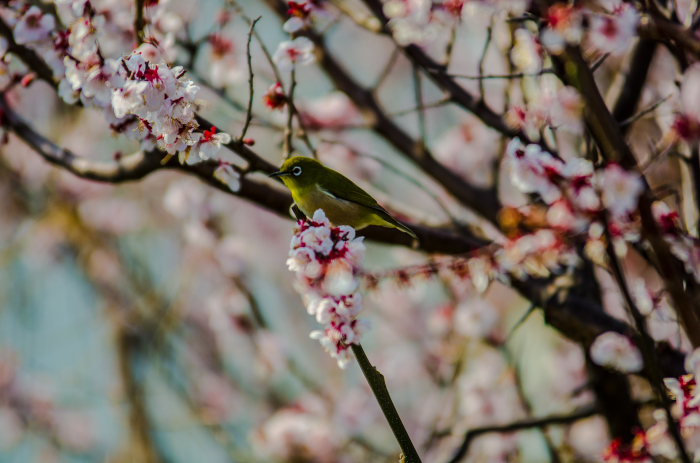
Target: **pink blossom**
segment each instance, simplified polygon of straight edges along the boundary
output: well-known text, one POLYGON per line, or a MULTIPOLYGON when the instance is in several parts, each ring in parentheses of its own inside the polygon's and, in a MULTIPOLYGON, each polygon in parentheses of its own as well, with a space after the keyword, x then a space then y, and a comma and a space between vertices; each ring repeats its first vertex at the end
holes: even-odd
POLYGON ((431 10, 432 6, 432 0, 391 0, 383 4, 383 12, 389 20, 389 27, 391 28, 394 39, 399 45, 404 46, 411 44, 425 45, 436 37, 441 26, 437 21, 433 21, 434 17, 431 10))
POLYGON ((335 92, 314 100, 299 102, 300 116, 305 128, 309 130, 328 129, 340 129, 349 126, 362 124, 363 119, 359 111, 345 94, 340 92, 335 92))
POLYGON ((285 106, 286 102, 286 96, 284 92, 280 83, 276 82, 276 83, 271 85, 263 97, 263 101, 266 106, 270 109, 275 110, 281 109, 285 106))
POLYGON ((289 7, 287 14, 291 16, 285 23, 283 26, 284 31, 291 34, 309 25, 310 16, 315 9, 315 6, 313 1, 302 0, 297 2, 292 0, 288 2, 289 7))
POLYGON ((547 21, 547 26, 541 34, 541 42, 551 53, 558 54, 562 52, 566 45, 575 45, 579 43, 582 37, 582 23, 583 19, 579 9, 575 6, 570 6, 563 3, 557 3, 549 7, 546 17, 547 21))
POLYGON ((273 57, 274 61, 281 72, 290 72, 296 63, 303 64, 301 65, 312 63, 315 59, 313 53, 314 45, 312 41, 307 38, 302 36, 297 38, 292 41, 281 42, 273 57))
POLYGON ((649 291, 644 280, 642 279, 637 279, 634 283, 630 285, 630 292, 637 308, 642 315, 649 315, 655 307, 654 294, 649 291))
POLYGON ((526 147, 515 137, 508 145, 506 153, 506 160, 512 182, 522 193, 538 193, 546 204, 550 204, 561 197, 561 191, 557 185, 557 181, 562 177, 564 163, 555 158, 548 153, 542 151, 539 145, 531 144, 526 147))
POLYGON ((193 150, 198 153, 199 157, 203 160, 209 159, 216 155, 223 143, 225 145, 231 142, 231 136, 225 132, 217 133, 216 127, 213 126, 210 130, 205 130, 202 136, 194 147, 193 150))
POLYGON ((436 158, 443 164, 466 178, 472 184, 485 187, 491 186, 493 182, 494 159, 497 154, 498 136, 496 132, 484 127, 482 123, 472 116, 466 116, 463 122, 447 131, 441 138, 434 150, 436 158))
POLYGON ((598 170, 597 179, 602 195, 602 201, 604 206, 616 217, 620 218, 628 215, 636 210, 639 195, 644 191, 644 185, 638 174, 625 170, 617 164, 609 164, 602 172, 598 170))
POLYGON ((627 49, 630 42, 636 35, 637 24, 639 21, 639 16, 634 7, 627 3, 622 3, 612 15, 593 15, 590 19, 590 24, 588 38, 593 46, 600 51, 617 55, 624 53, 627 49))
POLYGON ((331 227, 323 211, 318 209, 311 220, 297 222, 294 235, 291 241, 287 267, 297 275, 295 287, 302 295, 309 314, 314 315, 319 323, 325 324, 325 329, 312 332, 310 336, 319 341, 327 352, 336 360, 340 368, 345 368, 353 358, 348 348, 352 344, 358 344, 361 336, 369 327, 368 322, 354 318, 362 311, 362 296, 357 292, 358 284, 356 274, 361 270, 365 249, 362 238, 355 238, 355 230, 347 226, 331 227))
POLYGON ((44 15, 37 6, 31 6, 17 23, 14 28, 13 33, 15 41, 19 44, 27 44, 42 41, 48 39, 50 32, 55 28, 55 20, 53 16, 49 14, 44 15))
POLYGON ((228 163, 223 162, 214 170, 213 176, 222 183, 228 186, 229 189, 233 192, 237 192, 240 188, 240 176, 237 171, 235 171, 232 165, 228 163))
POLYGON ((235 53, 235 49, 232 40, 225 37, 220 34, 211 34, 208 40, 210 46, 209 50, 209 72, 211 83, 218 88, 223 88, 244 78, 246 74, 243 67, 239 63, 235 53))
POLYGON ((632 373, 641 371, 643 367, 643 363, 642 356, 638 348, 625 336, 615 332, 609 331, 598 336, 594 341, 590 348, 590 354, 593 361, 599 365, 609 367, 624 373, 632 373))

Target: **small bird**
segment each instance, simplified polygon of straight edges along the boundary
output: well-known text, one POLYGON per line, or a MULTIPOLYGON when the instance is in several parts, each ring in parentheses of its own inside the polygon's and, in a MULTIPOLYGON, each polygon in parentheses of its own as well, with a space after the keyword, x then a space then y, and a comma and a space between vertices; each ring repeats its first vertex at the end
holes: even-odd
POLYGON ((315 159, 296 156, 286 160, 281 167, 280 171, 270 174, 269 177, 279 177, 291 192, 295 203, 306 216, 311 217, 317 209, 322 209, 329 221, 335 225, 347 225, 359 230, 370 225, 375 225, 391 228, 396 228, 417 239, 416 235, 407 227, 396 220, 367 193, 350 180, 341 174, 325 166, 315 159))

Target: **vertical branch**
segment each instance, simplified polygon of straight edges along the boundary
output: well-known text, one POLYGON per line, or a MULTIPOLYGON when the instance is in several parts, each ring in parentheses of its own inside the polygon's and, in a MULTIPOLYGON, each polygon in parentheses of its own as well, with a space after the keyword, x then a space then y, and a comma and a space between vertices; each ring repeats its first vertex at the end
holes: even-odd
POLYGON ((686 451, 676 422, 671 412, 671 405, 663 383, 654 346, 654 342, 649 334, 644 316, 640 313, 631 295, 620 263, 615 252, 607 218, 605 218, 605 234, 607 242, 607 252, 613 274, 622 293, 629 311, 640 334, 640 348, 650 381, 664 410, 669 424, 668 429, 677 447, 681 460, 685 463, 692 463, 686 451))
POLYGON ((135 37, 137 42, 137 46, 144 43, 145 29, 144 6, 145 0, 135 0, 135 10, 134 27, 135 37))
POLYGON ((284 158, 287 159, 290 157, 293 150, 292 142, 293 138, 293 117, 295 112, 294 107, 294 91, 296 86, 295 73, 295 68, 293 68, 290 74, 290 87, 287 96, 288 113, 285 132, 284 146, 283 148, 284 158))
POLYGON ((139 354, 139 346, 140 340, 137 334, 129 332, 129 328, 118 322, 116 337, 117 351, 120 374, 123 382, 124 394, 129 406, 128 416, 131 444, 129 457, 132 462, 157 463, 161 461, 152 439, 150 420, 148 414, 142 385, 136 377, 134 366, 135 357, 139 354))
MULTIPOLYGON (((251 28, 253 36, 255 37, 259 44, 266 58, 272 69, 276 79, 282 86, 282 78, 272 57, 272 56, 259 35, 256 30, 251 28)), ((226 3, 232 8, 242 17, 247 24, 251 25, 252 21, 244 12, 235 0, 226 0, 226 3)))
POLYGON ((695 223, 697 236, 700 237, 700 148, 696 142, 691 149, 691 155, 688 163, 692 179, 694 196, 693 201, 698 217, 696 225, 695 223))
POLYGON ((413 71, 414 88, 416 103, 418 109, 419 147, 421 155, 423 155, 426 142, 425 109, 423 103, 422 88, 420 76, 420 72, 418 66, 414 64, 412 67, 413 71))
POLYGON ((254 87, 253 83, 254 75, 252 65, 252 60, 250 48, 255 25, 263 17, 260 16, 250 23, 250 28, 248 33, 246 53, 249 76, 249 98, 246 113, 245 122, 239 140, 242 141, 246 134, 252 119, 252 109, 254 93, 254 87))
POLYGON ((352 344, 351 348, 366 379, 376 398, 383 413, 387 420, 402 451, 405 463, 421 463, 420 458, 404 426, 389 394, 384 377, 370 362, 365 353, 361 345, 352 344))
POLYGON ((479 85, 480 98, 479 102, 484 105, 485 101, 484 81, 483 77, 484 73, 484 64, 485 60, 492 37, 493 19, 493 15, 490 20, 489 25, 487 29, 487 34, 485 44, 483 50, 482 55, 479 62, 479 81, 478 79, 479 85))
POLYGON ((394 48, 387 62, 380 73, 375 83, 371 89, 376 92, 383 83, 390 73, 398 57, 400 52, 399 48, 394 48))

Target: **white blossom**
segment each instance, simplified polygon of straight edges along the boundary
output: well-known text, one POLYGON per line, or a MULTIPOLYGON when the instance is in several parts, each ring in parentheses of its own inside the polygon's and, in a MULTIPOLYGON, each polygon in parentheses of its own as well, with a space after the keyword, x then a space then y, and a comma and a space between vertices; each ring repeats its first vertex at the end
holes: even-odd
POLYGON ((637 347, 625 336, 616 332, 608 331, 598 336, 594 341, 590 348, 590 354, 592 359, 596 364, 614 369, 623 373, 633 373, 641 371, 643 367, 643 362, 641 353, 637 347))
POLYGON ((13 34, 14 38, 17 43, 22 45, 42 41, 48 39, 50 32, 55 28, 55 20, 53 16, 49 14, 44 15, 37 6, 31 6, 14 27, 13 34))
POLYGON ((644 188, 644 185, 638 174, 624 170, 623 168, 616 164, 609 164, 602 172, 598 170, 597 177, 599 186, 602 192, 602 201, 604 206, 612 213, 614 217, 623 217, 631 213, 636 210, 638 199, 644 188))
POLYGON ((274 54, 273 59, 278 68, 282 72, 289 72, 293 69, 295 64, 307 64, 312 63, 315 59, 313 53, 314 45, 312 41, 305 37, 298 37, 292 41, 287 41, 280 43, 277 50, 274 54))

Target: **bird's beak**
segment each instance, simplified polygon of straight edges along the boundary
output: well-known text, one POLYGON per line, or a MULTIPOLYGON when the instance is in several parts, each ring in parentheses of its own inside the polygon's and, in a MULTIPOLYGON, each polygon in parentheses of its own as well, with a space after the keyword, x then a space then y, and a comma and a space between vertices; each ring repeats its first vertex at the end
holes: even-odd
POLYGON ((290 173, 289 172, 279 171, 277 172, 272 173, 267 177, 273 178, 290 175, 290 173))

